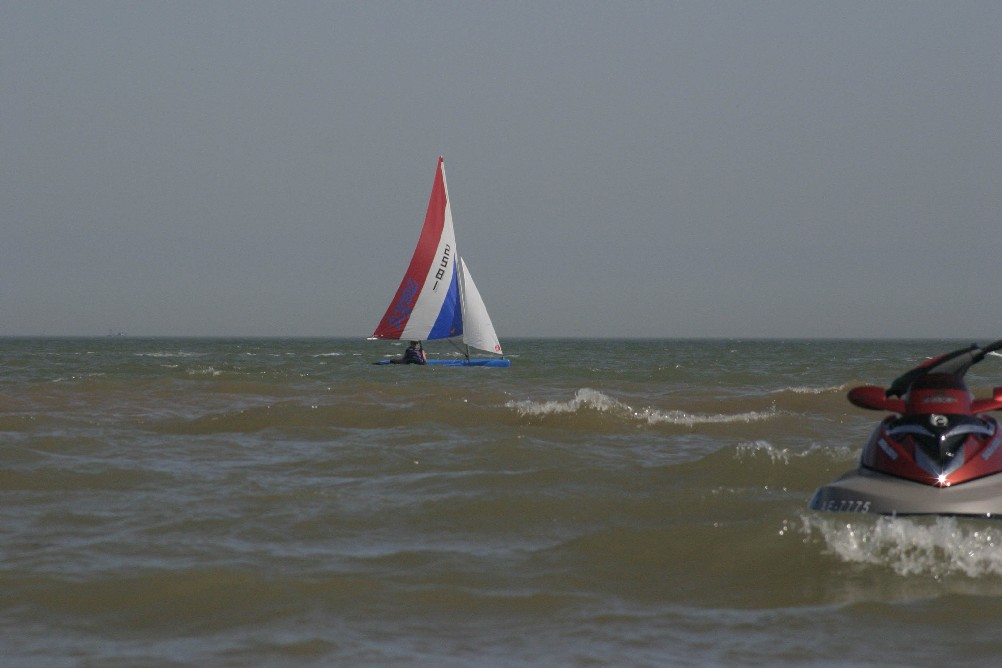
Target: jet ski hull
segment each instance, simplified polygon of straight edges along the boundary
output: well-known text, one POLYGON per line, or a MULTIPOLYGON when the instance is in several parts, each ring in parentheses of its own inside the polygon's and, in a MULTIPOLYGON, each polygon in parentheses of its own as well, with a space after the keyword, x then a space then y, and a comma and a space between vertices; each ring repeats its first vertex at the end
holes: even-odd
POLYGON ((812 510, 836 512, 865 513, 887 515, 951 515, 1002 518, 1002 473, 990 475, 955 486, 939 487, 921 484, 871 470, 861 468, 847 473, 816 491, 809 505, 812 510))

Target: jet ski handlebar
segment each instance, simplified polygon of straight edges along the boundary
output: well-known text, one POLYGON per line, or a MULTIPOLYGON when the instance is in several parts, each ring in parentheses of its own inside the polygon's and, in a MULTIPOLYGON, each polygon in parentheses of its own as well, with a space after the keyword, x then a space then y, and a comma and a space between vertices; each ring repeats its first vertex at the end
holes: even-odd
POLYGON ((894 380, 886 392, 886 397, 902 397, 917 379, 928 374, 946 374, 959 377, 963 377, 972 365, 978 363, 989 353, 1002 348, 1002 338, 980 348, 975 344, 934 358, 911 370, 894 380))
MULTIPOLYGON (((916 381, 930 374, 954 376, 959 382, 972 365, 978 363, 991 352, 1002 349, 1002 338, 982 347, 975 345, 954 351, 929 360, 899 377, 886 389, 873 385, 869 385, 853 388, 849 392, 847 397, 852 404, 865 409, 886 411, 902 414, 910 412, 909 406, 904 397, 916 381)), ((969 411, 973 414, 1002 409, 1002 387, 995 387, 991 399, 974 399, 970 402, 969 411)))

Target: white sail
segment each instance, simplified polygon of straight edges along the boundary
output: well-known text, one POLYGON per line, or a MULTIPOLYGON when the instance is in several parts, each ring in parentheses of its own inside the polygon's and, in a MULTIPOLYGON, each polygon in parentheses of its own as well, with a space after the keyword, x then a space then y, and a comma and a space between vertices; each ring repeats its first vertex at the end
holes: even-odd
POLYGON ((463 306, 463 342, 467 345, 482 350, 499 354, 503 354, 499 340, 482 298, 474 282, 464 259, 460 256, 459 264, 463 306))

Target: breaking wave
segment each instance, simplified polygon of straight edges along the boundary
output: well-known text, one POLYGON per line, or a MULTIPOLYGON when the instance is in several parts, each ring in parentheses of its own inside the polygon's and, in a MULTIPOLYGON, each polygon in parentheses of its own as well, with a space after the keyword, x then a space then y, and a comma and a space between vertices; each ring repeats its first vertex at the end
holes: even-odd
POLYGON ((190 376, 213 376, 213 377, 222 375, 222 372, 211 366, 206 366, 208 367, 192 368, 187 370, 187 374, 190 376))
POLYGON ((132 354, 137 357, 162 358, 191 358, 204 356, 202 353, 181 351, 159 350, 161 351, 143 352, 137 352, 132 354))
POLYGON ((531 400, 509 401, 504 406, 516 410, 520 416, 539 417, 578 413, 587 410, 612 414, 651 425, 668 424, 691 426, 706 424, 747 423, 772 419, 780 415, 775 407, 765 411, 751 411, 733 414, 719 413, 692 413, 680 410, 665 410, 649 407, 636 409, 625 403, 592 388, 580 388, 572 399, 562 401, 558 400, 538 401, 531 400))
POLYGON ((774 393, 790 392, 795 394, 816 395, 842 392, 847 386, 845 385, 833 386, 815 387, 811 386, 789 387, 774 391, 774 393))

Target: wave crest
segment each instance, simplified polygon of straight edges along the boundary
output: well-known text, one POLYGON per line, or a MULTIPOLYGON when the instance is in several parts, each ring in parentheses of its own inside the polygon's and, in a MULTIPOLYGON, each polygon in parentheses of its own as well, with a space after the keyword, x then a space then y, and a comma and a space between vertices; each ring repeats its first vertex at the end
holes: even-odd
POLYGON ((813 395, 817 395, 835 393, 840 393, 848 386, 844 385, 826 386, 794 386, 775 390, 774 393, 790 392, 794 394, 813 395))
POLYGON ((691 413, 681 410, 663 410, 649 407, 638 410, 623 402, 590 388, 580 388, 572 399, 564 401, 555 400, 541 401, 528 400, 508 401, 505 406, 516 410, 520 416, 541 417, 580 412, 586 410, 608 413, 651 425, 666 424, 689 426, 708 424, 746 423, 771 419, 779 414, 774 406, 768 411, 751 411, 733 414, 718 413, 712 414, 691 413))
POLYGON ((511 400, 506 403, 506 407, 516 409, 520 416, 539 416, 578 412, 584 409, 589 409, 604 412, 612 410, 633 411, 629 406, 598 391, 588 388, 581 388, 575 394, 574 398, 566 401, 557 401, 553 400, 545 401, 524 400, 520 401, 511 400))

